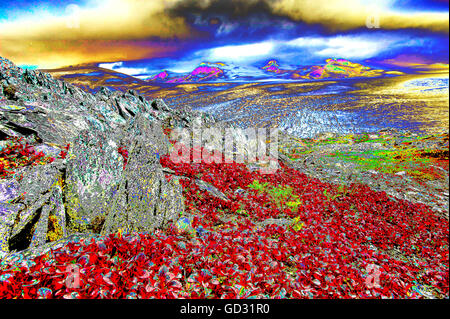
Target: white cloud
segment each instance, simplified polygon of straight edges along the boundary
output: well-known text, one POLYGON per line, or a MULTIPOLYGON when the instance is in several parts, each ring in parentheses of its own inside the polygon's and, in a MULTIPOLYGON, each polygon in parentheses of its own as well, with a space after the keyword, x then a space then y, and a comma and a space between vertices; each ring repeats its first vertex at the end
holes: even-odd
POLYGON ((239 61, 248 60, 254 58, 258 58, 270 55, 272 53, 275 46, 275 42, 267 41, 253 44, 237 45, 224 46, 211 49, 209 49, 207 54, 209 59, 213 60, 222 61, 230 61, 228 60, 239 61))
POLYGON ((139 68, 125 67, 123 66, 123 62, 115 62, 111 63, 102 63, 98 65, 99 67, 112 70, 117 72, 126 74, 131 75, 148 74, 149 72, 150 71, 146 68, 139 68))
POLYGON ((130 75, 148 74, 149 73, 147 69, 148 68, 133 68, 124 67, 120 68, 114 69, 114 71, 130 75))
POLYGON ((382 41, 384 40, 376 41, 366 40, 359 38, 351 38, 337 37, 329 40, 327 44, 328 48, 321 50, 316 53, 317 55, 334 57, 355 58, 368 58, 372 57, 376 55, 380 52, 384 50, 389 48, 389 41, 382 41))
POLYGON ((322 46, 326 45, 327 41, 326 39, 322 38, 305 37, 301 37, 287 42, 285 43, 290 46, 303 47, 309 47, 322 46))
POLYGON ((369 37, 357 36, 337 36, 333 37, 302 37, 286 42, 288 46, 314 50, 312 53, 319 56, 329 57, 354 58, 369 58, 375 56, 381 52, 390 48, 390 46, 396 44, 399 40, 390 38, 379 39, 381 38, 373 39, 369 37))
POLYGON ((102 63, 98 65, 99 67, 112 70, 116 67, 119 67, 123 65, 123 62, 115 62, 113 63, 102 63))

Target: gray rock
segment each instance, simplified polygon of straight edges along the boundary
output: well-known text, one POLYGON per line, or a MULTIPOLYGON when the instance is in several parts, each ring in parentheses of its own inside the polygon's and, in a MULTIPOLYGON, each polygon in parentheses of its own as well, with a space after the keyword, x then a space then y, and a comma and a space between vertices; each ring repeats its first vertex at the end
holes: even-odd
POLYGON ((206 191, 213 196, 221 199, 225 201, 229 201, 225 194, 224 194, 215 187, 212 185, 199 179, 196 179, 195 181, 197 185, 201 189, 206 191))
POLYGON ((119 98, 115 98, 114 100, 117 111, 120 116, 126 120, 127 119, 131 117, 133 117, 132 116, 126 108, 126 104, 123 100, 119 98))
POLYGON ((263 226, 270 225, 287 226, 292 224, 292 220, 291 220, 284 218, 269 218, 265 220, 258 223, 258 225, 263 226))
POLYGON ((176 172, 173 170, 169 168, 165 167, 162 168, 163 173, 167 174, 176 175, 176 172))
POLYGON ((153 101, 152 101, 151 105, 154 110, 158 111, 167 112, 171 112, 171 110, 162 99, 157 99, 153 101))
POLYGON ((0 256, 9 253, 9 240, 11 235, 11 231, 18 213, 23 208, 23 204, 16 204, 0 203, 0 256))
POLYGON ((118 146, 116 142, 101 131, 83 131, 78 138, 74 141, 73 146, 69 149, 66 176, 66 184, 65 193, 67 213, 71 217, 68 221, 71 229, 79 231, 86 231, 87 227, 93 222, 96 217, 104 216, 106 207, 114 192, 121 181, 123 170, 123 158, 118 152, 118 146))
POLYGON ((0 238, 2 255, 7 253, 9 247, 16 249, 26 249, 29 242, 35 249, 46 246, 51 224, 56 224, 64 237, 74 233, 107 233, 121 228, 131 230, 151 230, 157 227, 164 227, 168 221, 177 219, 184 211, 184 202, 179 177, 172 176, 167 180, 159 162, 159 157, 168 153, 170 143, 163 131, 162 121, 167 120, 177 127, 191 127, 195 124, 209 125, 216 120, 199 112, 193 112, 189 105, 177 110, 170 109, 162 100, 148 101, 133 90, 124 93, 103 88, 95 95, 86 92, 75 86, 56 79, 46 73, 21 69, 8 60, 0 58, 0 97, 6 96, 3 87, 13 86, 17 89, 14 94, 8 93, 15 101, 0 99, 0 137, 11 136, 25 137, 39 151, 56 158, 65 145, 71 143, 66 159, 58 159, 52 164, 17 168, 16 172, 9 180, 0 182, 0 238), (123 157, 118 152, 119 145, 129 150, 129 161, 125 169, 123 157))
POLYGON ((0 180, 0 203, 7 202, 8 202, 16 198, 19 194, 18 192, 19 184, 16 180, 12 179, 13 180, 0 180))
POLYGON ((30 247, 36 247, 45 244, 47 240, 49 219, 50 215, 54 215, 56 218, 58 226, 62 229, 62 237, 67 236, 66 223, 65 213, 64 206, 62 199, 62 191, 59 185, 54 187, 48 203, 43 207, 31 241, 30 247))
POLYGON ((115 105, 113 104, 102 101, 99 101, 96 106, 101 115, 104 119, 116 124, 120 124, 123 125, 127 122, 126 121, 125 117, 121 116, 120 113, 115 105))
POLYGON ((151 120, 143 113, 139 113, 128 121, 123 133, 123 143, 125 146, 130 144, 132 139, 139 137, 155 146, 160 156, 168 154, 169 150, 170 143, 167 137, 163 132, 160 121, 155 120, 151 120))
POLYGON ((155 146, 149 143, 140 136, 131 142, 129 152, 129 160, 124 173, 124 177, 121 182, 118 190, 108 208, 106 220, 102 230, 102 234, 110 233, 121 229, 127 232, 136 231, 146 231, 165 226, 167 222, 176 218, 184 211, 184 203, 181 186, 177 178, 173 178, 169 183, 164 177, 157 155, 157 151, 155 146))
MULTIPOLYGON (((58 192, 61 193, 60 189, 57 185, 62 176, 61 167, 61 162, 56 162, 43 166, 44 165, 29 167, 22 171, 23 179, 19 182, 11 181, 12 184, 18 184, 17 194, 23 194, 22 198, 14 200, 18 202, 7 206, 3 205, 3 211, 1 218, 2 228, 1 232, 2 250, 7 250, 10 245, 26 245, 25 239, 31 237, 32 233, 29 233, 47 205, 49 199, 54 199, 58 192)), ((58 207, 62 208, 62 197, 59 195, 58 207)), ((42 218, 42 224, 46 224, 42 218)), ((65 227, 63 222, 62 227, 65 227)))
POLYGON ((19 192, 25 194, 25 204, 28 205, 32 203, 37 201, 43 194, 48 193, 50 189, 61 177, 64 166, 63 161, 57 160, 52 163, 45 165, 40 165, 36 166, 28 167, 23 171, 23 178, 19 182, 19 192))
POLYGON ((54 205, 52 204, 46 204, 42 209, 39 219, 39 220, 36 225, 35 231, 34 231, 30 246, 30 247, 34 247, 39 246, 45 244, 46 240, 48 227, 48 223, 50 212, 50 211, 54 209, 54 205))
POLYGON ((51 195, 50 193, 46 193, 30 206, 26 209, 18 213, 19 218, 16 217, 17 222, 14 223, 11 233, 10 240, 14 240, 19 234, 24 236, 23 232, 27 230, 30 227, 32 227, 35 221, 36 217, 39 217, 40 212, 44 205, 49 199, 51 195))
POLYGON ((40 144, 33 147, 35 148, 36 153, 41 152, 43 152, 46 156, 50 156, 54 158, 57 158, 62 150, 62 148, 58 148, 47 144, 40 144))

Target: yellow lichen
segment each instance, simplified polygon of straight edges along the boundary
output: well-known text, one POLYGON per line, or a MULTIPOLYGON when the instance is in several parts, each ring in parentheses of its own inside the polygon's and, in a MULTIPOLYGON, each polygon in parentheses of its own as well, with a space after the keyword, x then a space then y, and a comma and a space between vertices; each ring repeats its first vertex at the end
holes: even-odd
POLYGON ((49 218, 49 226, 47 234, 47 241, 51 242, 56 241, 62 238, 63 236, 63 229, 59 222, 57 217, 54 215, 50 215, 49 218))

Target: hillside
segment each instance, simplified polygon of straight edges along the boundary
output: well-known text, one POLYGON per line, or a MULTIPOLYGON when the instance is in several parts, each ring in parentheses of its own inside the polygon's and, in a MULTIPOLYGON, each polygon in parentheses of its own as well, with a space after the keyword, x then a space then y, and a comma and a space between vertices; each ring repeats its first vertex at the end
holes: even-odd
POLYGON ((202 112, 194 111, 187 106, 173 109, 160 99, 148 100, 134 91, 117 91, 101 88, 93 94, 39 71, 22 70, 8 60, 0 58, 0 140, 0 298, 35 298, 387 298, 444 298, 449 295, 448 235, 448 161, 448 134, 426 136, 390 130, 369 134, 339 136, 325 133, 310 139, 300 139, 284 133, 256 142, 265 143, 270 152, 253 160, 245 156, 253 143, 241 130, 202 112), (195 145, 180 142, 173 134, 180 128, 190 137, 194 127, 218 129, 221 138, 195 145), (79 270, 76 281, 67 285, 67 271, 79 270), (224 148, 222 137, 232 136, 236 147, 224 148), (201 154, 201 162, 190 160, 196 154, 201 154), (409 195, 410 186, 419 190, 409 195))

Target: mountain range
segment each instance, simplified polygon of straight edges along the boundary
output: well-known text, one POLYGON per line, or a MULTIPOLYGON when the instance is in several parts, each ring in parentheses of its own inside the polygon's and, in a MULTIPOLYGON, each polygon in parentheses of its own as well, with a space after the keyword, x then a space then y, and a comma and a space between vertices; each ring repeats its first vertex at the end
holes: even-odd
POLYGON ((246 67, 218 62, 214 63, 208 62, 203 62, 189 73, 176 73, 164 70, 150 77, 145 81, 160 83, 185 83, 233 81, 257 81, 273 79, 292 80, 342 79, 340 78, 366 77, 372 77, 381 76, 387 74, 401 74, 401 72, 376 69, 344 59, 330 59, 325 60, 325 64, 319 65, 306 66, 292 69, 284 69, 280 68, 280 64, 276 59, 272 59, 266 62, 264 66, 260 67, 246 67))
POLYGON ((324 64, 298 67, 282 67, 278 60, 272 59, 258 66, 244 66, 232 63, 210 62, 202 62, 189 72, 181 73, 165 69, 155 73, 151 76, 134 76, 94 65, 85 65, 71 66, 55 69, 40 70, 46 72, 59 79, 64 80, 85 90, 95 93, 102 87, 120 91, 135 90, 147 95, 160 90, 162 86, 168 88, 180 85, 216 85, 220 83, 230 83, 230 85, 249 82, 281 82, 312 81, 332 79, 358 78, 368 78, 387 75, 399 75, 403 72, 376 69, 357 63, 342 59, 327 59, 324 64))

